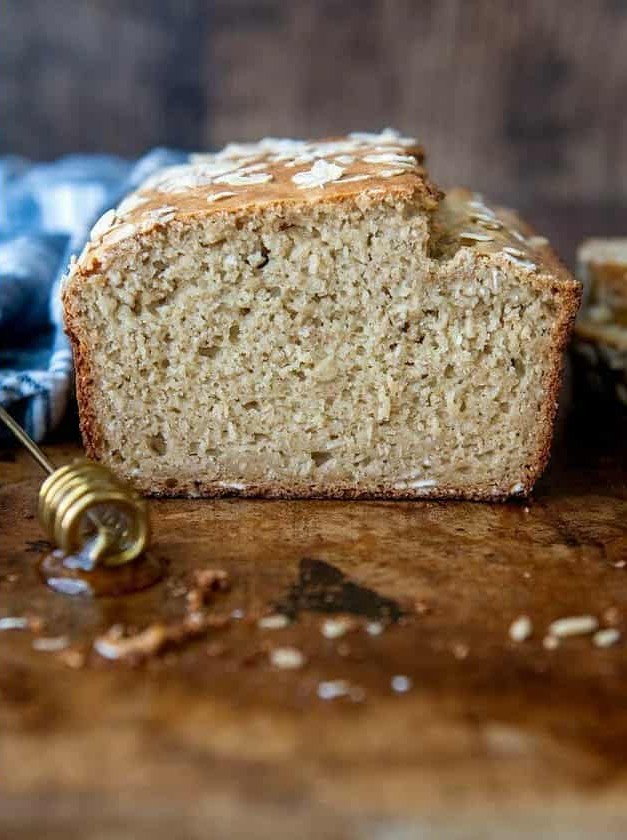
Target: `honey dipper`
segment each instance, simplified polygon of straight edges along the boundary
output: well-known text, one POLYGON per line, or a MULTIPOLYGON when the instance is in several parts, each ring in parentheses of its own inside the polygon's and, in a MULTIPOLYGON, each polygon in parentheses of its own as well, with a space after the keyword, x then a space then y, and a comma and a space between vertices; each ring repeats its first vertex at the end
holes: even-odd
POLYGON ((147 547, 150 536, 150 528, 147 504, 135 490, 119 479, 106 466, 84 459, 79 459, 70 464, 57 468, 6 410, 0 405, 0 418, 48 475, 40 488, 38 511, 40 522, 52 542, 67 555, 80 558, 80 565, 87 570, 99 565, 109 567, 119 566, 135 560, 147 547))

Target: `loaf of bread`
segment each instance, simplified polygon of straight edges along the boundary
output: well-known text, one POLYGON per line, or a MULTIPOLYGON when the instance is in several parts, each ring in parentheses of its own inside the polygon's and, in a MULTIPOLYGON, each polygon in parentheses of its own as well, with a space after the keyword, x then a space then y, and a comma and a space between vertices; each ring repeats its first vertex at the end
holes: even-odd
POLYGON ((575 337, 573 348, 581 364, 588 385, 601 396, 611 398, 627 406, 627 238, 596 238, 584 241, 578 250, 577 257, 578 274, 584 285, 584 304, 575 325, 575 337))
POLYGON ((480 197, 459 189, 444 196, 428 179, 417 142, 388 131, 314 142, 268 139, 253 144, 233 144, 216 154, 191 155, 189 163, 160 171, 95 225, 90 242, 70 268, 62 292, 67 329, 73 344, 81 428, 88 456, 101 460, 145 493, 159 495, 372 498, 444 497, 493 500, 528 494, 547 462, 565 349, 581 291, 543 239, 535 236, 512 212, 489 208, 480 197))

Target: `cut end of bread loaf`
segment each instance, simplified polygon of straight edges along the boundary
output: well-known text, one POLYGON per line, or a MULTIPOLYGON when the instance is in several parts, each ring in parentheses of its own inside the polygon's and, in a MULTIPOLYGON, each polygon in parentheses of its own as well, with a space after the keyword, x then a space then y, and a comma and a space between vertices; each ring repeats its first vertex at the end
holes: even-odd
POLYGON ((144 492, 160 495, 381 498, 444 497, 496 499, 528 494, 547 461, 566 341, 579 299, 579 288, 539 237, 533 237, 514 215, 488 208, 472 194, 455 190, 443 201, 419 164, 415 144, 384 133, 292 147, 285 140, 238 147, 154 178, 96 230, 94 240, 71 270, 63 291, 67 326, 74 346, 81 425, 88 454, 103 461, 144 492), (232 173, 219 174, 230 161, 232 173))
POLYGON ((598 398, 615 401, 627 407, 627 238, 597 238, 584 241, 578 250, 577 257, 579 275, 584 285, 584 303, 575 326, 575 339, 573 347, 578 365, 584 375, 583 379, 598 398))

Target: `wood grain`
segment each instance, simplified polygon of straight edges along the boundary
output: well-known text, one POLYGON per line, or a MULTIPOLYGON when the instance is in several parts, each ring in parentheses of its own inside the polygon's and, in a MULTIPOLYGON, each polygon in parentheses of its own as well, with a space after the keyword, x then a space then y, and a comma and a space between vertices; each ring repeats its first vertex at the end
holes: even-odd
POLYGON ((164 0, 148 3, 114 0, 9 0, 3 15, 3 48, 0 52, 0 93, 4 105, 1 150, 47 158, 75 150, 106 150, 133 156, 150 145, 167 144, 195 148, 266 135, 313 136, 394 125, 419 137, 429 149, 432 172, 444 187, 462 182, 520 206, 530 199, 627 201, 627 5, 615 0, 570 0, 529 0, 523 4, 492 0, 364 0, 360 2, 291 0, 164 0))
MULTIPOLYGON (((90 654, 84 669, 72 670, 55 654, 34 651, 30 632, 0 632, 0 834, 15 837, 115 838, 294 837, 313 838, 622 836, 627 828, 627 737, 625 640, 609 650, 596 649, 588 638, 570 639, 553 652, 541 645, 548 622, 559 616, 587 613, 602 616, 613 606, 620 629, 627 632, 627 458, 622 421, 587 415, 569 419, 550 468, 531 504, 270 502, 224 500, 154 502, 155 549, 170 562, 168 579, 147 592, 116 599, 69 599, 51 592, 39 581, 36 565, 45 547, 33 513, 40 474, 23 456, 8 452, 0 463, 0 615, 36 614, 44 621, 43 635, 65 634, 85 650, 95 635, 117 622, 138 627, 179 614, 183 605, 177 583, 195 568, 218 567, 230 572, 231 593, 217 596, 211 610, 222 615, 239 608, 244 617, 196 642, 133 668, 90 654), (313 558, 332 569, 327 584, 364 588, 401 606, 406 616, 375 637, 360 628, 340 639, 328 640, 320 632, 323 610, 338 607, 334 600, 302 600, 294 622, 286 630, 260 631, 255 619, 281 602, 293 603, 304 558, 313 558), (280 672, 269 665, 270 648, 293 645, 308 657, 305 668, 280 672), (360 689, 354 699, 322 700, 317 694, 320 681, 344 679, 360 689), (510 621, 524 612, 534 620, 534 637, 518 646, 507 637, 510 621), (390 687, 395 674, 411 678, 411 690, 398 695, 390 687)), ((76 455, 76 445, 55 445, 50 453, 59 463, 76 455)))

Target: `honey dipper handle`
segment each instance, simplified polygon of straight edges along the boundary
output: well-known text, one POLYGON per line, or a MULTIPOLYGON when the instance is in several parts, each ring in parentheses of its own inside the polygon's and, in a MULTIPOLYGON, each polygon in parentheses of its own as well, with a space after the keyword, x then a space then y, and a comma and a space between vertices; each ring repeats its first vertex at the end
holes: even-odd
POLYGON ((24 445, 31 455, 37 462, 48 474, 52 474, 55 469, 54 464, 49 460, 45 454, 13 418, 1 405, 0 408, 0 418, 20 442, 24 445))

